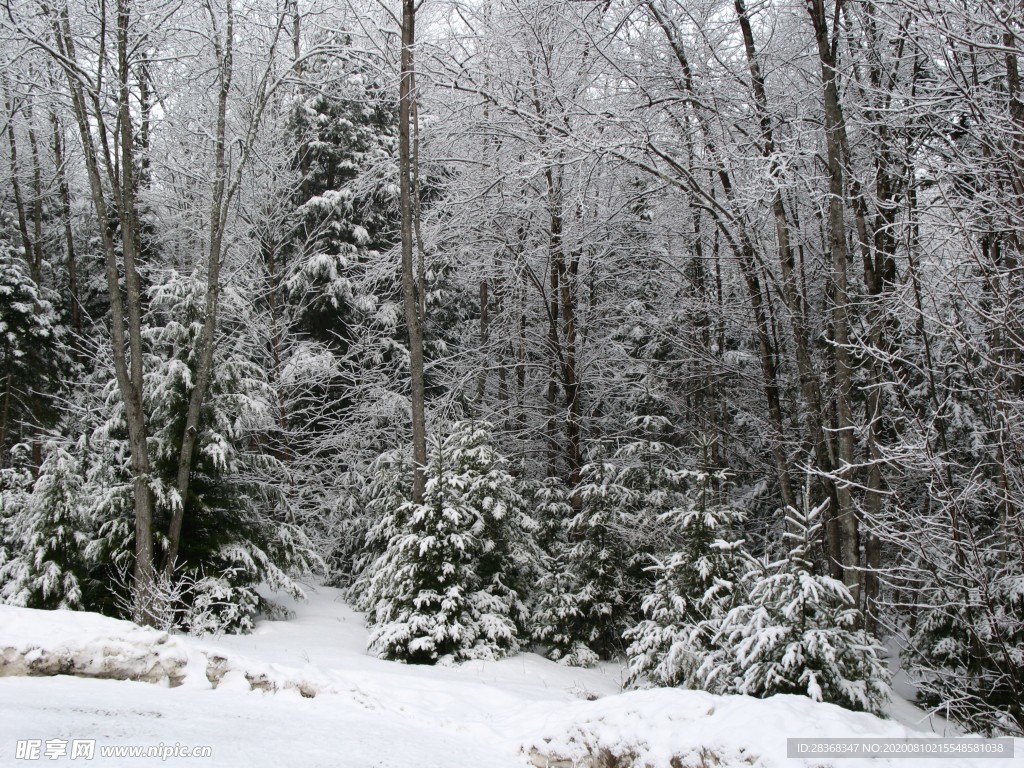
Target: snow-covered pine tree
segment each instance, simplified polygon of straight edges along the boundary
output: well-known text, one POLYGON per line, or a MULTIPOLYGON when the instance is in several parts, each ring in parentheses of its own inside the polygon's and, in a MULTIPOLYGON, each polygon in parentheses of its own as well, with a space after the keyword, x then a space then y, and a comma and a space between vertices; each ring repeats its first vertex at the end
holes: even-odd
POLYGON ((653 586, 648 566, 672 549, 673 539, 670 510, 688 506, 701 474, 682 468, 683 458, 678 450, 659 438, 659 433, 668 431, 668 421, 660 417, 647 416, 634 419, 631 426, 636 437, 618 449, 609 461, 586 465, 577 493, 581 510, 574 516, 566 499, 561 535, 551 538, 557 550, 550 543, 547 573, 541 581, 535 619, 535 639, 549 646, 549 656, 568 664, 589 665, 601 657, 607 658, 622 650, 622 633, 637 621, 640 599, 653 586))
POLYGON ((0 468, 10 466, 10 453, 15 444, 36 434, 41 426, 52 423, 55 417, 51 400, 66 356, 59 342, 64 330, 54 309, 52 293, 37 285, 32 279, 25 261, 0 232, 0 468))
POLYGON ((281 491, 284 470, 275 457, 262 453, 252 439, 260 431, 272 400, 264 371, 250 361, 243 332, 246 302, 231 290, 222 295, 222 317, 236 324, 234 333, 218 345, 211 380, 200 421, 200 432, 193 458, 188 498, 181 500, 173 490, 179 450, 199 352, 197 340, 201 331, 204 285, 197 275, 187 276, 168 273, 151 292, 148 337, 152 354, 147 380, 149 386, 148 410, 153 432, 155 482, 166 490, 158 493, 160 521, 168 520, 173 504, 186 505, 177 564, 186 581, 183 622, 191 631, 250 631, 256 612, 272 613, 276 608, 256 591, 261 584, 301 599, 302 592, 290 574, 318 569, 321 565, 309 539, 298 527, 281 491))
POLYGON ((716 636, 723 619, 743 595, 742 579, 748 557, 742 540, 736 537, 735 526, 743 516, 731 507, 712 503, 710 489, 712 481, 721 482, 725 476, 698 476, 700 490, 694 502, 665 514, 676 528, 675 540, 679 547, 651 569, 657 578, 652 590, 644 597, 642 605, 646 618, 626 632, 631 680, 644 678, 661 685, 693 688, 706 686, 699 674, 702 664, 716 648, 716 636))
MULTIPOLYGON (((156 503, 155 526, 158 558, 166 546, 165 532, 174 505, 183 504, 185 511, 180 545, 173 575, 164 586, 169 598, 163 623, 198 633, 248 631, 257 612, 273 613, 275 608, 256 591, 261 584, 297 597, 302 594, 292 575, 323 567, 313 545, 294 519, 284 494, 285 472, 277 458, 263 451, 258 440, 273 409, 265 372, 250 361, 248 331, 256 325, 245 317, 247 302, 234 290, 223 291, 221 318, 235 330, 217 346, 208 394, 204 401, 187 499, 180 499, 174 487, 178 456, 196 364, 205 286, 197 275, 163 274, 150 291, 144 336, 147 354, 144 363, 147 419, 152 426, 150 444, 153 473, 150 484, 156 503)), ((126 574, 131 572, 133 529, 130 477, 122 404, 109 380, 89 405, 92 422, 84 426, 85 482, 82 495, 96 534, 87 551, 96 578, 105 580, 116 594, 98 596, 86 607, 121 616, 128 602, 126 574)))
POLYGON ((352 583, 347 592, 348 599, 356 609, 368 613, 374 610, 374 593, 372 588, 374 565, 387 552, 389 545, 407 525, 406 504, 412 493, 412 474, 411 457, 406 449, 396 449, 382 454, 373 461, 363 477, 358 480, 358 487, 350 490, 355 497, 352 505, 355 509, 346 526, 342 517, 338 526, 340 535, 349 534, 352 538, 337 541, 331 559, 332 579, 344 573, 342 563, 350 562, 352 583))
POLYGON ((619 482, 619 468, 611 462, 591 463, 582 469, 582 485, 574 492, 579 495, 580 511, 566 523, 566 551, 554 553, 549 559, 548 572, 541 582, 542 593, 536 608, 534 638, 549 646, 549 657, 570 665, 589 666, 601 657, 608 658, 619 650, 621 634, 627 625, 625 618, 628 614, 628 587, 625 576, 631 557, 625 521, 633 502, 633 492, 619 482))
POLYGON ((21 552, 22 540, 17 534, 18 522, 24 515, 27 508, 33 481, 32 475, 28 468, 15 463, 12 467, 0 468, 0 601, 4 601, 4 594, 11 562, 21 552))
POLYGON ((10 561, 16 548, 13 531, 14 527, 14 519, 17 513, 24 505, 31 479, 29 474, 21 472, 16 469, 6 468, 0 470, 0 568, 10 561))
POLYGON ((918 535, 919 559, 902 567, 901 586, 911 583, 906 574, 913 574, 914 602, 906 630, 907 642, 902 654, 904 666, 918 685, 919 701, 977 732, 989 735, 1024 736, 1024 703, 1016 692, 1024 686, 1024 544, 1024 513, 1013 507, 1002 521, 997 514, 1001 501, 991 485, 976 478, 969 492, 940 493, 930 501, 941 512, 928 514, 935 525, 918 535))
MULTIPOLYGON (((347 35, 331 43, 336 55, 312 60, 302 76, 309 85, 298 90, 291 106, 288 132, 298 148, 294 163, 299 176, 295 199, 297 224, 287 263, 284 286, 297 332, 325 346, 341 361, 378 309, 379 299, 366 275, 367 266, 393 245, 396 233, 397 193, 389 173, 397 151, 397 105, 389 91, 375 78, 373 65, 347 35)), ((343 378, 332 383, 335 399, 343 401, 347 395, 341 387, 352 383, 339 364, 335 375, 343 378)))
POLYGON ((397 148, 397 104, 368 48, 346 32, 317 30, 309 42, 332 52, 330 56, 312 56, 304 61, 286 112, 281 144, 295 149, 289 165, 296 184, 268 225, 263 261, 268 287, 265 310, 274 329, 267 366, 279 395, 279 427, 287 444, 282 453, 297 492, 303 523, 332 564, 331 583, 349 587, 357 577, 358 544, 365 533, 358 495, 352 492, 374 457, 383 451, 403 417, 400 369, 405 361, 401 332, 397 264, 384 257, 397 238, 398 189, 393 182, 397 148))
POLYGON ((787 509, 784 539, 790 547, 786 557, 774 562, 764 561, 748 572, 749 593, 744 604, 733 608, 724 619, 715 640, 719 648, 705 658, 698 675, 703 688, 760 697, 783 693, 805 695, 817 701, 833 703, 854 710, 882 715, 889 696, 889 674, 879 642, 861 627, 863 620, 847 587, 840 581, 821 574, 814 552, 821 538, 821 515, 827 503, 787 509))
POLYGON ((571 666, 592 666, 599 658, 579 637, 584 634, 576 580, 572 565, 569 530, 573 517, 573 510, 569 500, 569 492, 558 478, 551 477, 541 481, 523 483, 524 496, 538 524, 538 543, 541 550, 541 575, 532 594, 532 637, 547 647, 549 657, 571 666))
POLYGON ((26 607, 45 609, 81 609, 83 605, 83 586, 87 580, 89 568, 85 552, 89 540, 88 523, 81 509, 82 474, 79 461, 62 445, 52 442, 46 446, 45 458, 31 492, 21 496, 20 508, 14 516, 10 538, 17 548, 6 564, 0 562, 0 597, 4 603, 26 607))
MULTIPOLYGON (((91 566, 92 582, 100 588, 87 591, 85 607, 89 610, 123 618, 130 615, 130 576, 134 562, 134 509, 130 463, 119 394, 111 377, 98 392, 90 392, 88 385, 80 395, 83 399, 88 420, 82 427, 84 434, 76 446, 82 457, 84 477, 81 493, 83 512, 95 532, 86 549, 86 557, 91 566), (99 424, 90 420, 99 417, 99 424)), ((101 377, 105 372, 100 368, 96 373, 101 377)))
POLYGON ((426 494, 422 506, 406 502, 396 512, 391 523, 395 531, 384 554, 369 568, 367 600, 373 604, 369 650, 383 657, 413 663, 433 663, 446 656, 456 660, 498 657, 518 649, 522 622, 521 579, 529 570, 528 551, 520 545, 533 525, 512 477, 501 465, 505 462, 492 445, 489 425, 478 422, 460 422, 446 439, 432 441, 427 474, 426 494))

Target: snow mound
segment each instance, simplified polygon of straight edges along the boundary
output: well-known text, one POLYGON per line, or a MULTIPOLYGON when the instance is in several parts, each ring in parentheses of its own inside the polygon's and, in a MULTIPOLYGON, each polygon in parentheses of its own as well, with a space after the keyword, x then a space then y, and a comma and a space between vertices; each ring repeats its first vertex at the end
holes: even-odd
POLYGON ((62 675, 78 677, 156 683, 172 687, 187 684, 193 687, 217 688, 221 684, 263 691, 295 690, 308 699, 331 686, 326 680, 310 680, 308 675, 280 665, 254 661, 210 647, 203 647, 202 642, 92 613, 65 611, 45 611, 0 605, 0 625, 4 626, 0 644, 0 677, 44 677, 62 675))
MULTIPOLYGON (((777 695, 763 700, 744 696, 718 696, 703 692, 674 689, 656 689, 630 692, 577 704, 549 717, 539 737, 524 742, 523 752, 536 768, 764 768, 797 768, 832 765, 831 759, 787 758, 787 738, 904 739, 925 737, 923 733, 869 714, 852 712, 830 704, 817 703, 803 696, 777 695)), ((917 760, 846 757, 834 764, 847 768, 907 768, 917 760)), ((942 766, 971 765, 969 760, 946 759, 942 766)), ((994 766, 1003 760, 986 760, 981 764, 994 766)))
MULTIPOLYGON (((936 768, 1010 768, 1021 759, 821 759, 787 758, 787 738, 921 738, 929 735, 906 725, 795 696, 777 696, 764 700, 673 689, 620 692, 623 669, 607 662, 593 669, 566 667, 529 652, 497 661, 478 660, 450 667, 396 664, 366 655, 367 632, 363 619, 344 603, 339 591, 322 586, 309 591, 309 601, 294 606, 294 616, 286 621, 260 621, 252 634, 200 639, 167 633, 84 612, 31 610, 0 605, 0 722, 15 739, 96 739, 99 746, 183 743, 213 746, 217 768, 273 768, 299 764, 307 768, 538 768, 936 768)), ((0 766, 14 755, 15 743, 0 741, 0 766)), ((1016 740, 1016 754, 1024 754, 1024 740, 1016 740)), ((170 765, 155 759, 138 765, 170 765)))
POLYGON ((0 677, 69 675, 92 678, 139 681, 177 685, 183 680, 189 657, 186 648, 168 633, 95 614, 64 611, 44 611, 6 606, 0 608, 0 625, 4 626, 0 644, 0 677))

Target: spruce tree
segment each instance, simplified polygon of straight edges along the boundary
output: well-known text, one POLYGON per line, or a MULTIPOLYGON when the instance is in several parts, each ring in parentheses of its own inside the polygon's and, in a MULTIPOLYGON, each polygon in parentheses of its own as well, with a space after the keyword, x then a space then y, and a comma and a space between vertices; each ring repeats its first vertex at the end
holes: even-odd
POLYGON ((582 482, 576 490, 579 512, 565 516, 558 548, 550 552, 547 573, 541 582, 535 620, 535 638, 549 647, 549 655, 568 664, 590 665, 598 658, 609 658, 622 650, 622 634, 638 621, 640 600, 652 587, 651 564, 671 550, 678 532, 673 532, 672 518, 680 508, 689 508, 703 475, 683 467, 682 453, 660 438, 669 429, 665 418, 637 417, 631 424, 635 437, 620 447, 608 461, 591 463, 582 470, 582 482))
POLYGON ((549 656, 571 665, 589 666, 599 658, 608 658, 617 652, 629 609, 626 570, 631 554, 623 523, 632 502, 632 491, 620 483, 619 471, 613 463, 588 464, 582 471, 583 482, 575 492, 579 495, 580 511, 568 521, 566 529, 567 550, 551 557, 548 571, 541 583, 542 596, 536 610, 534 638, 549 646, 549 656))
POLYGON ((876 639, 861 628, 863 619, 844 583, 821 573, 814 552, 820 539, 824 504, 787 510, 785 540, 790 547, 787 556, 777 561, 761 563, 748 573, 749 594, 745 603, 732 609, 725 618, 714 641, 719 647, 705 658, 699 673, 704 687, 759 697, 782 693, 797 694, 860 711, 882 714, 889 695, 889 675, 884 659, 884 652, 876 639))
MULTIPOLYGON (((15 461, 12 467, 0 468, 0 559, 7 560, 11 551, 17 547, 14 541, 14 522, 16 517, 26 505, 31 491, 33 480, 31 471, 24 461, 15 461)), ((17 457, 25 452, 19 451, 14 455, 17 457)))
POLYGON ((744 597, 742 579, 747 558, 744 542, 736 537, 735 526, 743 516, 731 507, 711 504, 706 491, 710 478, 704 476, 697 503, 688 508, 676 510, 671 516, 678 533, 679 549, 651 568, 658 577, 652 589, 643 599, 643 610, 646 617, 627 632, 631 681, 646 678, 661 685, 690 687, 706 687, 699 672, 704 662, 716 648, 716 638, 722 621, 730 609, 744 597))
POLYGON ((558 478, 548 478, 543 481, 525 484, 525 494, 538 522, 538 542, 542 551, 542 572, 533 595, 533 638, 547 647, 548 657, 570 666, 592 666, 599 658, 583 640, 588 634, 579 594, 578 576, 575 571, 574 548, 570 533, 574 517, 568 491, 558 478))
POLYGON ((42 427, 51 425, 57 420, 51 397, 57 388, 60 374, 66 362, 66 355, 61 344, 64 331, 54 309, 52 293, 33 281, 25 262, 0 232, 0 468, 11 466, 11 450, 19 441, 34 437, 42 427))
POLYGON ((457 660, 498 657, 517 650, 521 636, 524 610, 520 596, 531 552, 521 544, 533 523, 525 512, 524 503, 492 442, 488 424, 462 421, 445 440, 432 440, 423 505, 407 501, 394 510, 389 526, 394 532, 383 555, 370 568, 367 600, 373 605, 369 649, 381 657, 413 663, 434 663, 445 656, 457 660))
POLYGON ((22 495, 20 507, 13 517, 10 538, 16 549, 6 564, 0 563, 0 595, 6 603, 25 607, 47 609, 83 609, 83 587, 87 580, 89 568, 85 551, 90 538, 88 522, 81 508, 81 463, 64 447, 54 442, 47 446, 45 459, 30 493, 22 495))
MULTIPOLYGON (((245 301, 231 289, 222 296, 224 322, 235 322, 234 332, 217 346, 209 390, 203 404, 187 499, 175 492, 177 464, 198 353, 196 341, 202 327, 203 284, 199 276, 164 273, 149 292, 144 338, 147 354, 143 365, 147 388, 144 404, 152 432, 149 443, 158 555, 166 549, 165 531, 175 505, 184 506, 182 535, 174 572, 159 585, 163 616, 156 617, 160 624, 197 633, 249 631, 257 613, 273 614, 277 609, 257 591, 261 584, 300 598, 302 593, 292 575, 322 567, 311 541, 298 525, 282 487, 285 473, 277 457, 263 451, 258 441, 274 402, 263 370, 249 359, 249 332, 255 324, 245 322, 245 301)), ((85 426, 87 432, 83 494, 87 516, 97 532, 86 549, 95 580, 112 585, 114 594, 91 596, 87 608, 123 616, 128 587, 126 575, 131 570, 133 532, 131 491, 123 407, 109 383, 91 405, 94 422, 85 426)))
POLYGON ((353 580, 346 595, 355 609, 368 613, 373 611, 376 597, 372 587, 376 569, 392 542, 407 526, 407 502, 411 495, 412 472, 409 453, 401 448, 380 454, 371 464, 355 490, 354 517, 349 518, 347 527, 351 532, 352 539, 337 541, 332 558, 333 564, 350 559, 353 580))
POLYGON ((375 76, 372 66, 347 38, 334 41, 338 54, 329 58, 315 59, 303 77, 317 86, 300 88, 292 101, 288 123, 289 138, 297 147, 294 164, 299 179, 294 198, 295 211, 291 241, 284 254, 283 291, 293 329, 302 338, 324 346, 336 358, 332 377, 319 394, 327 401, 319 405, 329 413, 346 404, 358 359, 368 351, 361 348, 367 329, 390 325, 383 304, 398 297, 382 290, 371 273, 396 240, 397 192, 388 180, 397 148, 397 104, 375 76))
MULTIPOLYGON (((148 336, 154 353, 148 378, 151 384, 148 408, 153 431, 154 469, 157 474, 159 519, 168 520, 172 505, 183 504, 186 511, 177 565, 185 579, 183 624, 192 631, 250 631, 256 612, 272 613, 276 610, 256 589, 262 584, 300 599, 302 592, 290 574, 319 568, 319 559, 305 533, 299 529, 277 481, 286 474, 277 461, 248 442, 260 430, 272 399, 264 372, 249 360, 241 322, 231 336, 219 343, 209 390, 200 420, 200 432, 193 458, 188 499, 178 499, 172 488, 198 353, 197 337, 201 330, 203 285, 197 276, 167 275, 152 293, 148 336)), ((245 303, 230 291, 223 298, 226 317, 244 322, 245 303)))

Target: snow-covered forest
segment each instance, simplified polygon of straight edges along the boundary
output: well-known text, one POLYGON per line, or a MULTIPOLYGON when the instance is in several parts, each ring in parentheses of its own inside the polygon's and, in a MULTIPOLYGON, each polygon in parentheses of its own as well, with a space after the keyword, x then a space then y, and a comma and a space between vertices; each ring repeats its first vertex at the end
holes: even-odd
POLYGON ((370 654, 413 664, 493 660, 534 648, 569 666, 626 658, 630 684, 762 697, 788 693, 880 715, 889 696, 888 645, 917 683, 921 702, 978 734, 1024 736, 1024 8, 1019 0, 3 0, 0 32, 0 601, 16 607, 89 611, 198 636, 251 631, 257 618, 285 616, 270 591, 301 597, 300 579, 321 578, 366 617, 370 654))

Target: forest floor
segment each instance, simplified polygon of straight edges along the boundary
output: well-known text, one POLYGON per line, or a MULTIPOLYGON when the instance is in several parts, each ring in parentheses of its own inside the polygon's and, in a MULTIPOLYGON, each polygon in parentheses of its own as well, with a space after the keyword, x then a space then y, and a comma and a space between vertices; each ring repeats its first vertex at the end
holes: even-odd
POLYGON ((37 673, 49 666, 94 676, 0 676, 0 766, 26 766, 34 763, 108 766, 191 765, 231 768, 517 768, 552 760, 551 766, 724 766, 878 768, 952 767, 1005 768, 1024 765, 1024 739, 1015 743, 1018 759, 855 759, 787 758, 787 738, 903 738, 956 734, 897 695, 889 721, 792 696, 758 700, 671 689, 622 692, 624 667, 607 663, 591 670, 565 667, 528 652, 500 661, 431 667, 405 666, 367 656, 365 624, 334 589, 315 585, 286 621, 261 621, 251 635, 201 639, 167 635, 92 614, 33 611, 0 606, 0 675, 12 675, 18 662, 37 673), (111 756, 118 747, 157 748, 159 756, 111 756), (122 675, 160 679, 166 671, 176 685, 99 678, 122 675), (211 747, 211 757, 183 757, 183 748, 211 747), (622 762, 591 762, 589 755, 624 758, 622 762))

